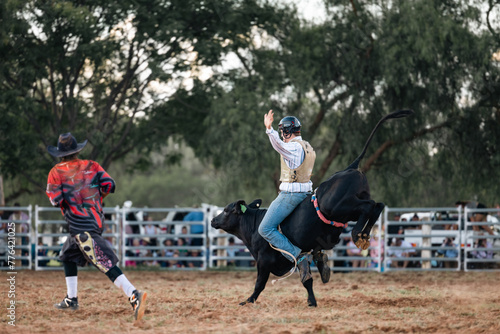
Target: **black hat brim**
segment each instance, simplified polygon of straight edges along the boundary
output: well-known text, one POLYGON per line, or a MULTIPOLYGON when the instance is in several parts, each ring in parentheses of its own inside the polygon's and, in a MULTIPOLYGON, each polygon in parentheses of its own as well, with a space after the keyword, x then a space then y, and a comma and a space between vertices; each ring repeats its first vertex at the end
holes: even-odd
POLYGON ((67 151, 60 151, 57 147, 53 146, 48 146, 47 149, 48 153, 55 157, 59 158, 74 154, 80 152, 86 145, 88 141, 89 140, 85 140, 85 141, 81 143, 77 143, 77 147, 73 150, 67 151))

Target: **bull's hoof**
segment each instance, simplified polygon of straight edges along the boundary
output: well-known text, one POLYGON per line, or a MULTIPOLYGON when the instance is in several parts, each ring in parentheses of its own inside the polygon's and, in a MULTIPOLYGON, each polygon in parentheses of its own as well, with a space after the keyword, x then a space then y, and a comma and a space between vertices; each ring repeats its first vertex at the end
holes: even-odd
POLYGON ((316 301, 311 302, 310 300, 308 303, 309 308, 310 307, 317 307, 317 305, 316 301))
POLYGON ((245 305, 249 303, 254 303, 255 301, 255 299, 250 298, 245 301, 238 304, 241 306, 245 305))
POLYGON ((370 246, 370 241, 368 240, 362 240, 364 241, 361 247, 362 250, 367 250, 370 246))
POLYGON ((365 250, 369 248, 370 246, 370 237, 368 234, 364 233, 363 236, 360 232, 357 236, 358 237, 356 241, 355 242, 356 247, 359 249, 365 250))

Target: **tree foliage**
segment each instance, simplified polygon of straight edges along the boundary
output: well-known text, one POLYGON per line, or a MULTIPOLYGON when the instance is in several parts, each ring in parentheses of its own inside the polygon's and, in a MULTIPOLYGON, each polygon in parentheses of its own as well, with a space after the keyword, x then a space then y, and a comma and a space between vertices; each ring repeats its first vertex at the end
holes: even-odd
MULTIPOLYGON (((62 1, 17 0, 2 2, 2 24, 0 51, 2 58, 0 66, 0 109, 2 113, 0 149, 0 172, 9 178, 20 176, 43 189, 46 174, 54 162, 45 150, 47 145, 56 145, 58 134, 70 131, 81 141, 88 137, 90 146, 82 153, 83 157, 98 161, 106 168, 133 152, 137 159, 129 164, 134 168, 148 166, 149 153, 165 144, 168 137, 181 130, 167 126, 173 115, 163 116, 164 123, 157 122, 160 113, 169 113, 161 105, 179 89, 189 87, 191 77, 209 67, 218 64, 228 45, 242 43, 239 39, 268 17, 254 1, 113 1, 96 0, 90 1, 62 1)), ((173 122, 183 126, 182 120, 173 122)))
MULTIPOLYGON (((336 171, 343 169, 358 155, 376 122, 384 115, 397 109, 408 108, 415 110, 415 117, 388 122, 377 132, 361 167, 368 174, 373 196, 392 206, 413 205, 450 205, 457 199, 467 199, 475 195, 487 203, 493 203, 500 186, 488 180, 500 177, 498 146, 500 131, 498 49, 500 31, 493 18, 498 9, 496 1, 377 0, 357 1, 324 0, 327 19, 318 23, 301 20, 295 8, 262 1, 120 1, 53 2, 19 0, 3 2, 0 52, 5 60, 0 66, 1 85, 0 108, 5 116, 0 128, 6 135, 0 141, 0 169, 8 178, 20 174, 38 184, 53 162, 45 152, 45 145, 54 144, 59 132, 70 130, 79 138, 87 137, 91 142, 87 157, 101 161, 105 167, 129 155, 123 167, 139 167, 150 163, 150 152, 157 151, 171 137, 186 143, 204 163, 223 173, 224 184, 217 184, 217 192, 235 195, 261 194, 268 201, 274 197, 273 183, 278 186, 279 161, 264 132, 263 114, 273 108, 277 119, 287 115, 298 116, 303 126, 303 137, 314 146, 318 154, 313 180, 316 185, 336 171)), ((180 161, 174 153, 167 161, 180 161)))
POLYGON ((412 108, 417 112, 413 118, 389 122, 378 132, 361 168, 370 175, 373 194, 393 205, 412 205, 417 200, 423 205, 452 205, 456 199, 480 196, 481 200, 493 203, 499 186, 488 181, 492 176, 499 176, 497 146, 498 140, 498 64, 492 57, 499 47, 491 31, 486 30, 481 10, 485 2, 419 0, 415 1, 324 1, 329 15, 323 23, 302 22, 291 7, 274 28, 254 31, 254 44, 234 51, 242 65, 217 79, 221 84, 210 108, 205 135, 199 137, 198 154, 233 172, 240 183, 248 187, 266 187, 273 179, 276 186, 279 168, 277 156, 268 143, 262 123, 263 114, 273 108, 279 117, 296 114, 304 126, 303 136, 319 151, 313 178, 316 185, 334 172, 345 168, 359 153, 376 122, 384 115, 397 109, 412 108))

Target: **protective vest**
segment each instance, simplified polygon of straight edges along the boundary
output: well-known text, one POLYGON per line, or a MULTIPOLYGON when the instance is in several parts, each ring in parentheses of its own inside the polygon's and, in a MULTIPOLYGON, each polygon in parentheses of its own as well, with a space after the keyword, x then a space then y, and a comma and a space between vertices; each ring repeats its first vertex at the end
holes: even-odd
POLYGON ((281 155, 281 174, 280 181, 283 182, 292 183, 296 182, 301 183, 305 183, 309 182, 311 177, 314 166, 316 155, 314 150, 310 144, 306 141, 295 139, 294 141, 298 142, 304 150, 304 160, 300 166, 296 169, 292 169, 288 167, 285 161, 281 155))

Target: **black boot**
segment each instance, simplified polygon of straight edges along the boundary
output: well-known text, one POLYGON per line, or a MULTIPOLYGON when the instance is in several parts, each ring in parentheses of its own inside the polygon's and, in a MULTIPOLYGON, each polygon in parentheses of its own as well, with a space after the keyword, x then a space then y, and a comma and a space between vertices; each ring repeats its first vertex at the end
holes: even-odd
POLYGON ((310 269, 310 264, 312 261, 312 257, 310 254, 306 253, 301 253, 297 258, 297 267, 299 270, 300 279, 303 284, 305 282, 312 277, 310 269))
POLYGON ((323 283, 327 283, 329 281, 330 277, 331 271, 328 265, 328 256, 324 253, 320 251, 314 254, 313 259, 317 267, 321 277, 321 279, 323 283))

